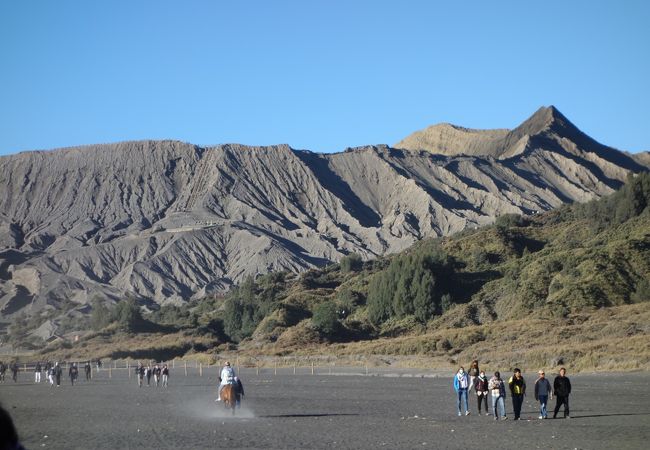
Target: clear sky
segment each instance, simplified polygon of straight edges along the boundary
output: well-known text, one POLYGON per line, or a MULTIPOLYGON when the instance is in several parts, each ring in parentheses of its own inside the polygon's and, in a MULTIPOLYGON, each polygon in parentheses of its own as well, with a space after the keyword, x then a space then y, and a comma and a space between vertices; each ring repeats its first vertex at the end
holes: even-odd
POLYGON ((603 143, 628 151, 650 150, 650 1, 506 1, 268 1, 143 1, 65 1, 20 0, 0 3, 0 155, 26 150, 140 139, 175 139, 205 145, 233 142, 255 145, 287 143, 296 148, 329 153, 364 144, 394 143, 416 130, 438 122, 449 122, 473 128, 513 128, 543 105, 553 104, 581 129, 603 143))

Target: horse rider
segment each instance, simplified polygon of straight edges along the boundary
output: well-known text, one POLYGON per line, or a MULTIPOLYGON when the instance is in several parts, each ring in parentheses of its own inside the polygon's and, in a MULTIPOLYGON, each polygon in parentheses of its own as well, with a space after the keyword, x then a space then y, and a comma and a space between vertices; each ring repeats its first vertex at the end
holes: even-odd
POLYGON ((226 361, 219 378, 220 384, 219 389, 219 393, 218 397, 216 401, 221 401, 221 392, 224 386, 229 384, 233 385, 236 384, 236 377, 235 372, 231 365, 229 361, 226 361))

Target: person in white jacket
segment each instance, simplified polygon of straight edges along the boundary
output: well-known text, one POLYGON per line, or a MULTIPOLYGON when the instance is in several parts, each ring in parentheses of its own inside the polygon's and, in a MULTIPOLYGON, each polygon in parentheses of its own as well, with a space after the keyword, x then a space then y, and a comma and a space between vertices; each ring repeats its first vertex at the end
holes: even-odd
POLYGON ((224 366, 221 371, 220 378, 219 394, 216 401, 221 401, 221 392, 224 386, 230 384, 236 384, 236 375, 234 369, 231 367, 230 362, 226 361, 224 366))

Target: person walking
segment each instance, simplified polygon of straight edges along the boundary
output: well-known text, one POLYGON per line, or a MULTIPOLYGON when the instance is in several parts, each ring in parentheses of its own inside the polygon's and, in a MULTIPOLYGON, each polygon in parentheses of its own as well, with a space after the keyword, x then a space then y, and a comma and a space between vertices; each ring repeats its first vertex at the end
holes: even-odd
POLYGON ((489 415, 488 404, 488 400, 487 400, 489 392, 488 385, 488 380, 485 375, 484 371, 481 370, 474 383, 474 389, 476 393, 478 402, 478 413, 480 416, 482 409, 482 405, 484 405, 485 415, 489 415))
POLYGON ((142 363, 138 361, 138 365, 135 369, 136 376, 138 381, 138 387, 142 387, 144 376, 144 367, 142 363))
POLYGON ((480 372, 478 362, 476 359, 471 362, 470 368, 468 372, 470 382, 469 387, 470 392, 472 388, 473 387, 477 377, 479 376, 480 372))
POLYGON ((152 369, 149 363, 145 370, 145 373, 147 381, 147 385, 150 386, 151 383, 150 383, 152 375, 152 369))
POLYGON ((54 386, 54 366, 53 366, 48 362, 49 367, 46 372, 46 375, 48 380, 50 384, 50 386, 54 386))
POLYGON ((19 367, 16 361, 15 361, 11 364, 12 378, 14 382, 17 382, 17 377, 19 369, 19 367))
POLYGON ((505 407, 506 390, 504 381, 501 379, 499 371, 496 371, 493 376, 488 383, 488 387, 491 393, 492 399, 492 403, 494 419, 497 420, 499 419, 499 411, 503 420, 506 420, 507 418, 505 407))
POLYGON ((509 379, 508 384, 511 392, 512 398, 514 416, 514 420, 520 420, 521 410, 526 389, 526 384, 521 372, 520 368, 515 368, 513 376, 509 379))
POLYGON ((41 375, 42 369, 40 361, 38 361, 35 366, 34 372, 35 376, 35 383, 40 383, 41 381, 41 375))
POLYGON ((74 386, 74 383, 78 377, 78 370, 77 363, 72 363, 69 368, 68 374, 71 382, 71 385, 74 386))
POLYGON ((559 375, 555 378, 553 386, 553 392, 556 397, 556 404, 553 417, 555 419, 561 406, 564 405, 564 418, 570 418, 569 405, 569 396, 571 392, 571 384, 569 379, 566 375, 566 370, 563 366, 559 371, 559 375))
POLYGON ((167 365, 165 364, 164 364, 162 370, 161 369, 162 379, 162 385, 165 389, 166 388, 168 387, 169 369, 167 365))
POLYGON ((161 379, 161 369, 159 365, 157 364, 156 364, 153 370, 153 374, 154 380, 156 387, 159 387, 161 379))
POLYGON ((90 361, 87 361, 84 366, 86 381, 90 381, 92 377, 92 371, 90 361))
POLYGON ((53 376, 57 387, 60 387, 60 385, 62 374, 62 369, 59 363, 60 362, 56 362, 53 369, 53 376))
POLYGON ((539 419, 547 419, 548 412, 547 411, 547 403, 549 399, 549 394, 552 399, 552 389, 549 381, 545 378, 545 374, 543 370, 539 370, 538 373, 539 376, 535 383, 535 391, 534 393, 536 401, 537 399, 540 403, 540 414, 539 419))
POLYGON ((458 371, 454 378, 453 386, 455 391, 457 395, 457 415, 460 416, 462 415, 461 407, 461 403, 464 402, 465 410, 465 415, 469 415, 470 413, 468 405, 468 399, 467 395, 469 387, 469 379, 467 374, 462 366, 461 366, 458 371))

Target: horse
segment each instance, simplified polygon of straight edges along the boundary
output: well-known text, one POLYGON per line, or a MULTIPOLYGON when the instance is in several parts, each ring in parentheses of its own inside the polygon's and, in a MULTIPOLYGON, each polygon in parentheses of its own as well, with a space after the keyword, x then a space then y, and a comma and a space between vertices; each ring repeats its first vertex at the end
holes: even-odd
POLYGON ((220 395, 226 409, 232 409, 232 415, 235 415, 236 399, 236 387, 232 384, 227 384, 223 386, 220 395))

